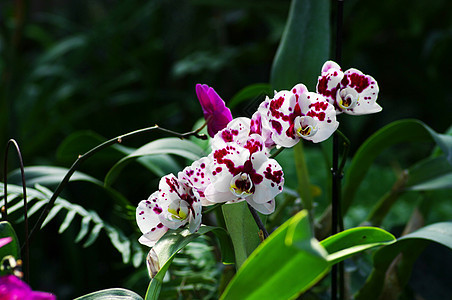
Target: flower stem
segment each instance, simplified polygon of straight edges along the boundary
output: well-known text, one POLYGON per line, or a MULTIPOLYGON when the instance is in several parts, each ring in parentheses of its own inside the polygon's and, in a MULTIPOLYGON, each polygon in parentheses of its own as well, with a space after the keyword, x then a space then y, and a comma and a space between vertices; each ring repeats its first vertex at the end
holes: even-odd
MULTIPOLYGON (((8 155, 8 151, 11 144, 15 147, 18 157, 20 166, 22 183, 23 192, 24 210, 24 224, 25 236, 28 237, 28 213, 27 202, 26 183, 24 171, 24 167, 23 160, 19 145, 14 139, 10 139, 7 144, 4 159, 4 177, 5 175, 4 184, 4 205, 2 208, 2 220, 7 221, 7 173, 8 155)), ((24 258, 25 272, 24 276, 27 283, 29 282, 29 240, 25 239, 24 245, 21 247, 21 251, 24 258)))
MULTIPOLYGON (((336 131, 333 136, 333 147, 332 170, 332 234, 338 233, 339 224, 343 224, 340 201, 340 188, 343 164, 342 163, 340 169, 338 165, 339 155, 339 133, 336 131)), ((338 64, 341 64, 342 48, 342 34, 343 10, 344 0, 338 0, 337 3, 336 28, 336 48, 335 59, 338 64)), ((331 300, 337 300, 338 278, 338 274, 340 278, 339 296, 342 300, 344 296, 344 268, 340 264, 339 271, 337 265, 333 265, 331 273, 331 300)), ((345 164, 345 156, 343 161, 345 164)))
POLYGON ((35 224, 28 238, 29 241, 32 238, 34 233, 41 227, 43 223, 50 211, 59 195, 69 181, 74 172, 78 169, 81 164, 89 158, 102 150, 107 148, 115 144, 120 143, 126 139, 135 136, 155 131, 161 131, 178 137, 182 139, 192 136, 202 139, 207 139, 207 136, 199 133, 202 128, 192 131, 185 133, 178 133, 161 127, 157 125, 154 126, 137 130, 111 139, 93 148, 84 154, 79 156, 68 171, 63 179, 57 187, 55 191, 35 224))
POLYGON ((257 212, 251 205, 247 203, 248 208, 250 211, 258 227, 262 232, 264 240, 265 239, 269 236, 269 235, 264 225, 257 212))

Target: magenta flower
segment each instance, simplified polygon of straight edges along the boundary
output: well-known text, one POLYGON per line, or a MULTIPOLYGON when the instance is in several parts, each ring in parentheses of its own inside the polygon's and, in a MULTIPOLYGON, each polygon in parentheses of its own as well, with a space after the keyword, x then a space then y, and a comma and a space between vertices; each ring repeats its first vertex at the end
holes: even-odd
POLYGON ((11 237, 6 237, 4 238, 0 238, 0 248, 9 243, 13 240, 12 239, 11 237))
POLYGON ((214 89, 206 85, 196 84, 196 93, 202 108, 204 116, 207 122, 207 126, 208 134, 212 137, 219 131, 226 127, 228 123, 232 120, 232 115, 230 109, 225 106, 225 102, 221 99, 214 89))
POLYGON ((44 292, 34 291, 24 282, 17 277, 13 275, 8 275, 0 277, 0 300, 10 300, 14 299, 29 300, 55 300, 56 298, 54 294, 44 292))

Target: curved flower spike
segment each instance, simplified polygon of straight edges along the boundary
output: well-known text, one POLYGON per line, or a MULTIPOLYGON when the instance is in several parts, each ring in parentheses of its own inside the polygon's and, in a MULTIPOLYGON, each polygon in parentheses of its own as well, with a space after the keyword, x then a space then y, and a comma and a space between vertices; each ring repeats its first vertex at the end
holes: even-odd
POLYGON ((232 115, 230 109, 225 106, 225 102, 221 99, 214 89, 204 84, 196 84, 196 93, 200 103, 203 111, 204 117, 206 119, 207 125, 208 134, 212 137, 219 131, 227 126, 227 125, 232 119, 232 115))
POLYGON ((357 115, 369 114, 378 112, 382 110, 381 106, 375 102, 378 96, 379 88, 375 79, 371 76, 363 74, 361 71, 352 68, 343 72, 338 64, 332 61, 326 61, 322 68, 322 73, 318 80, 317 87, 317 92, 322 95, 332 104, 336 107, 338 113, 344 112, 348 114, 357 115))
POLYGON ((181 227, 188 223, 190 232, 194 232, 199 229, 201 222, 201 214, 202 206, 200 200, 196 198, 191 187, 186 184, 183 180, 180 180, 171 173, 161 179, 159 185, 159 191, 154 192, 148 199, 140 202, 136 211, 136 218, 138 226, 143 234, 140 238, 139 242, 152 248, 158 240, 170 229, 176 229, 181 227))

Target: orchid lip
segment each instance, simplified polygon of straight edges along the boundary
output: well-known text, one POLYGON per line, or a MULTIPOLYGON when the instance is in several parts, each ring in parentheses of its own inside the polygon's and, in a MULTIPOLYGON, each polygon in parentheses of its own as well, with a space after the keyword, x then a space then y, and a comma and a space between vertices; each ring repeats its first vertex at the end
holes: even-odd
POLYGON ((189 209, 188 205, 185 201, 181 200, 178 204, 176 200, 169 205, 168 210, 169 214, 170 212, 170 217, 174 220, 184 220, 188 217, 189 209))
POLYGON ((294 127, 296 134, 300 137, 304 137, 304 138, 313 136, 318 131, 318 127, 316 126, 316 122, 312 117, 308 116, 301 116, 296 118, 295 127, 294 127))
POLYGON ((253 191, 253 183, 249 175, 245 173, 239 173, 232 178, 230 182, 230 191, 236 196, 242 198, 244 198, 248 196, 253 194, 252 189, 253 191))
POLYGON ((344 110, 353 108, 357 105, 359 98, 359 96, 357 92, 352 88, 348 87, 346 88, 341 90, 337 92, 337 98, 336 102, 339 107, 344 110))

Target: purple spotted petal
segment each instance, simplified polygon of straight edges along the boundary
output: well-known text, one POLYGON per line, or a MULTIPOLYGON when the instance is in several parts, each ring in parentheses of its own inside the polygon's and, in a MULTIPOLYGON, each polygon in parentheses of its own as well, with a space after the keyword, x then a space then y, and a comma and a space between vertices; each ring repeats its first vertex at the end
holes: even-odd
POLYGON ((251 119, 250 128, 250 134, 254 133, 259 135, 263 137, 264 142, 264 146, 267 148, 267 152, 268 152, 276 145, 272 138, 272 132, 270 126, 269 128, 268 120, 266 123, 265 120, 267 119, 262 117, 262 113, 260 111, 256 111, 253 115, 251 119))
POLYGON ((324 96, 329 103, 334 104, 336 103, 336 96, 338 91, 340 87, 340 84, 344 76, 344 74, 338 64, 332 61, 326 61, 322 68, 322 73, 320 77, 319 75, 318 82, 316 88, 318 94, 324 96))
POLYGON ((362 72, 356 69, 350 69, 345 72, 343 80, 341 81, 341 85, 342 89, 349 87, 355 90, 358 94, 358 98, 356 106, 352 108, 344 111, 346 113, 356 115, 370 114, 373 113, 380 112, 382 109, 380 105, 376 103, 379 91, 378 85, 375 79, 371 76, 363 74, 362 72))
POLYGON ((302 115, 310 117, 315 121, 315 134, 308 136, 302 136, 303 138, 311 141, 315 143, 321 142, 329 138, 334 132, 338 128, 339 124, 336 119, 336 111, 333 105, 328 102, 324 97, 316 93, 309 92, 303 94, 300 99, 300 104, 302 115))
POLYGON ((264 153, 257 153, 252 156, 253 168, 256 168, 256 173, 262 175, 262 181, 255 184, 255 193, 249 198, 252 198, 253 202, 263 204, 275 198, 274 197, 278 194, 282 192, 284 183, 284 174, 282 168, 277 161, 273 159, 269 159, 262 154, 264 153))
POLYGON ((227 126, 216 134, 215 135, 212 141, 212 150, 221 149, 219 148, 224 148, 226 144, 234 142, 239 145, 243 145, 247 142, 250 132, 250 125, 251 119, 244 117, 239 117, 241 118, 236 118, 231 121, 227 126))
MULTIPOLYGON (((205 192, 206 198, 210 201, 220 203, 224 202, 231 203, 246 200, 259 211, 268 214, 274 210, 274 203, 271 202, 277 194, 281 193, 284 182, 282 170, 279 164, 274 160, 269 158, 264 150, 251 151, 234 143, 230 143, 224 148, 215 150, 211 155, 213 157, 210 176, 211 176, 211 183, 207 188, 205 192)), ((250 135, 263 144, 262 138, 256 134, 250 135)))
POLYGON ((207 126, 208 134, 212 137, 219 131, 227 126, 227 125, 232 119, 232 115, 230 109, 225 106, 225 102, 221 99, 214 89, 206 85, 196 84, 196 93, 202 108, 204 116, 207 122, 207 126))
POLYGON ((159 198, 159 193, 160 192, 156 191, 146 200, 141 201, 138 206, 136 210, 136 219, 138 226, 143 234, 140 238, 139 242, 149 247, 153 247, 158 240, 165 234, 168 228, 161 223, 159 216, 163 212, 163 208, 159 198))
POLYGON ((291 147, 298 142, 299 138, 294 135, 293 126, 293 121, 298 114, 299 116, 299 108, 297 104, 296 97, 291 91, 281 91, 276 93, 273 99, 270 99, 267 110, 261 109, 262 118, 266 118, 266 123, 271 130, 272 134, 271 136, 275 144, 285 147, 291 147))
POLYGON ((181 181, 185 181, 185 184, 193 189, 193 192, 196 198, 200 200, 203 206, 215 204, 207 200, 204 194, 205 190, 210 183, 210 179, 207 173, 208 171, 208 167, 210 164, 211 157, 205 157, 193 162, 192 165, 187 167, 182 171, 178 173, 178 179, 181 181))

